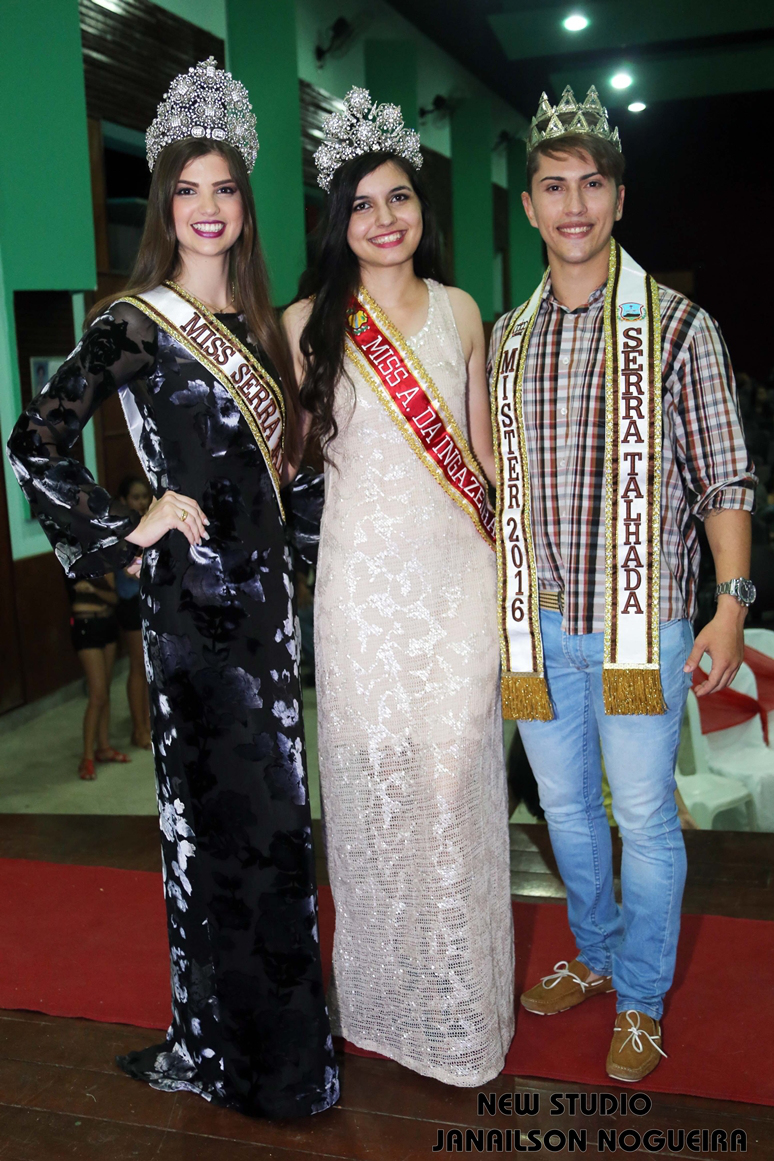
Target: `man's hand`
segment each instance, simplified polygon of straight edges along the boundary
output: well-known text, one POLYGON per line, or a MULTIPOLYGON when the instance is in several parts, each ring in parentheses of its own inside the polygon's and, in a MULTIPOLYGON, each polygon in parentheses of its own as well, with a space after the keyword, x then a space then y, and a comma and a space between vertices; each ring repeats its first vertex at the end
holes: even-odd
POLYGON ((710 656, 712 664, 708 679, 695 689, 696 696, 700 697, 726 688, 735 676, 743 660, 744 648, 744 623, 747 611, 732 595, 721 595, 718 599, 718 609, 715 616, 698 635, 684 667, 684 672, 691 673, 698 667, 705 652, 710 656))

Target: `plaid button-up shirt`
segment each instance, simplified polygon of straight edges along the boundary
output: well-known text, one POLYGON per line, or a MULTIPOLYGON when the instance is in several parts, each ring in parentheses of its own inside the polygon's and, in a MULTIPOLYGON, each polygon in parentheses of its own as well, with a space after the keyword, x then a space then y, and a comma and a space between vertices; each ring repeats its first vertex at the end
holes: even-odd
MULTIPOLYGON (((523 383, 523 403, 531 487, 531 513, 539 589, 564 592, 564 629, 572 635, 604 631, 605 565, 604 480, 605 404, 604 284, 591 295, 586 305, 570 311, 554 298, 548 278, 527 352, 523 383)), ((663 429, 660 615, 662 621, 694 615, 699 561, 698 535, 692 517, 702 518, 713 509, 753 509, 755 481, 753 466, 746 450, 729 356, 717 326, 705 311, 670 289, 659 286, 662 333, 663 429)), ((489 358, 490 377, 498 347, 510 315, 505 315, 493 328, 489 358)))

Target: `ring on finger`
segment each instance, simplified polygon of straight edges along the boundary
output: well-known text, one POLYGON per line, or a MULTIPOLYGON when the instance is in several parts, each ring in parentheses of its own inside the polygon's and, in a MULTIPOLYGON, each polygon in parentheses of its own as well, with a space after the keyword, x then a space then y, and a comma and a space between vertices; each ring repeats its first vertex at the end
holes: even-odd
POLYGON ((188 514, 186 509, 182 509, 180 517, 184 523, 187 519, 188 514))

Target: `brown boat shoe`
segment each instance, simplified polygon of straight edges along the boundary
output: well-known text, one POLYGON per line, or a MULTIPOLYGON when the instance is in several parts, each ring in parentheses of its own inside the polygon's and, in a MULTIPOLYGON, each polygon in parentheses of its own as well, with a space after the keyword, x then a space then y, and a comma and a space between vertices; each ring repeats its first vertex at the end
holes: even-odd
POLYGON ((552 973, 544 978, 536 985, 521 995, 521 1004, 526 1010, 538 1015, 552 1015, 571 1009, 593 995, 608 993, 613 990, 612 977, 608 975, 589 981, 590 969, 575 958, 569 964, 565 961, 561 961, 555 965, 552 973))
POLYGON ((639 1081, 652 1072, 666 1054, 661 1047, 661 1027, 658 1021, 647 1015, 635 1010, 628 1010, 618 1014, 615 1024, 613 1037, 606 1063, 607 1074, 613 1079, 630 1083, 639 1081))

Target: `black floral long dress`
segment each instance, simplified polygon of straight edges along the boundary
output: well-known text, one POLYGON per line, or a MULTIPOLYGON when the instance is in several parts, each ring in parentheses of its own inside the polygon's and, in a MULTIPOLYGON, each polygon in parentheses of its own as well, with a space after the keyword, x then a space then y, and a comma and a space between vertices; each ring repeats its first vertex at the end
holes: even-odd
MULTIPOLYGON (((194 548, 174 530, 144 553, 141 591, 160 817, 172 984, 172 1022, 165 1043, 119 1059, 124 1070, 165 1090, 187 1089, 251 1115, 287 1117, 324 1111, 338 1099, 338 1078, 322 985, 310 813, 305 762, 292 575, 285 527, 265 462, 243 417, 227 391, 171 337, 131 304, 118 303, 92 325, 77 348, 16 424, 8 453, 22 488, 70 576, 91 577, 126 566, 136 550, 123 539, 139 518, 112 500, 70 452, 87 420, 116 389, 137 428, 138 449, 156 496, 169 488, 196 499, 209 519, 209 540, 194 548)), ((244 322, 234 314, 219 319, 249 346, 244 322)))

